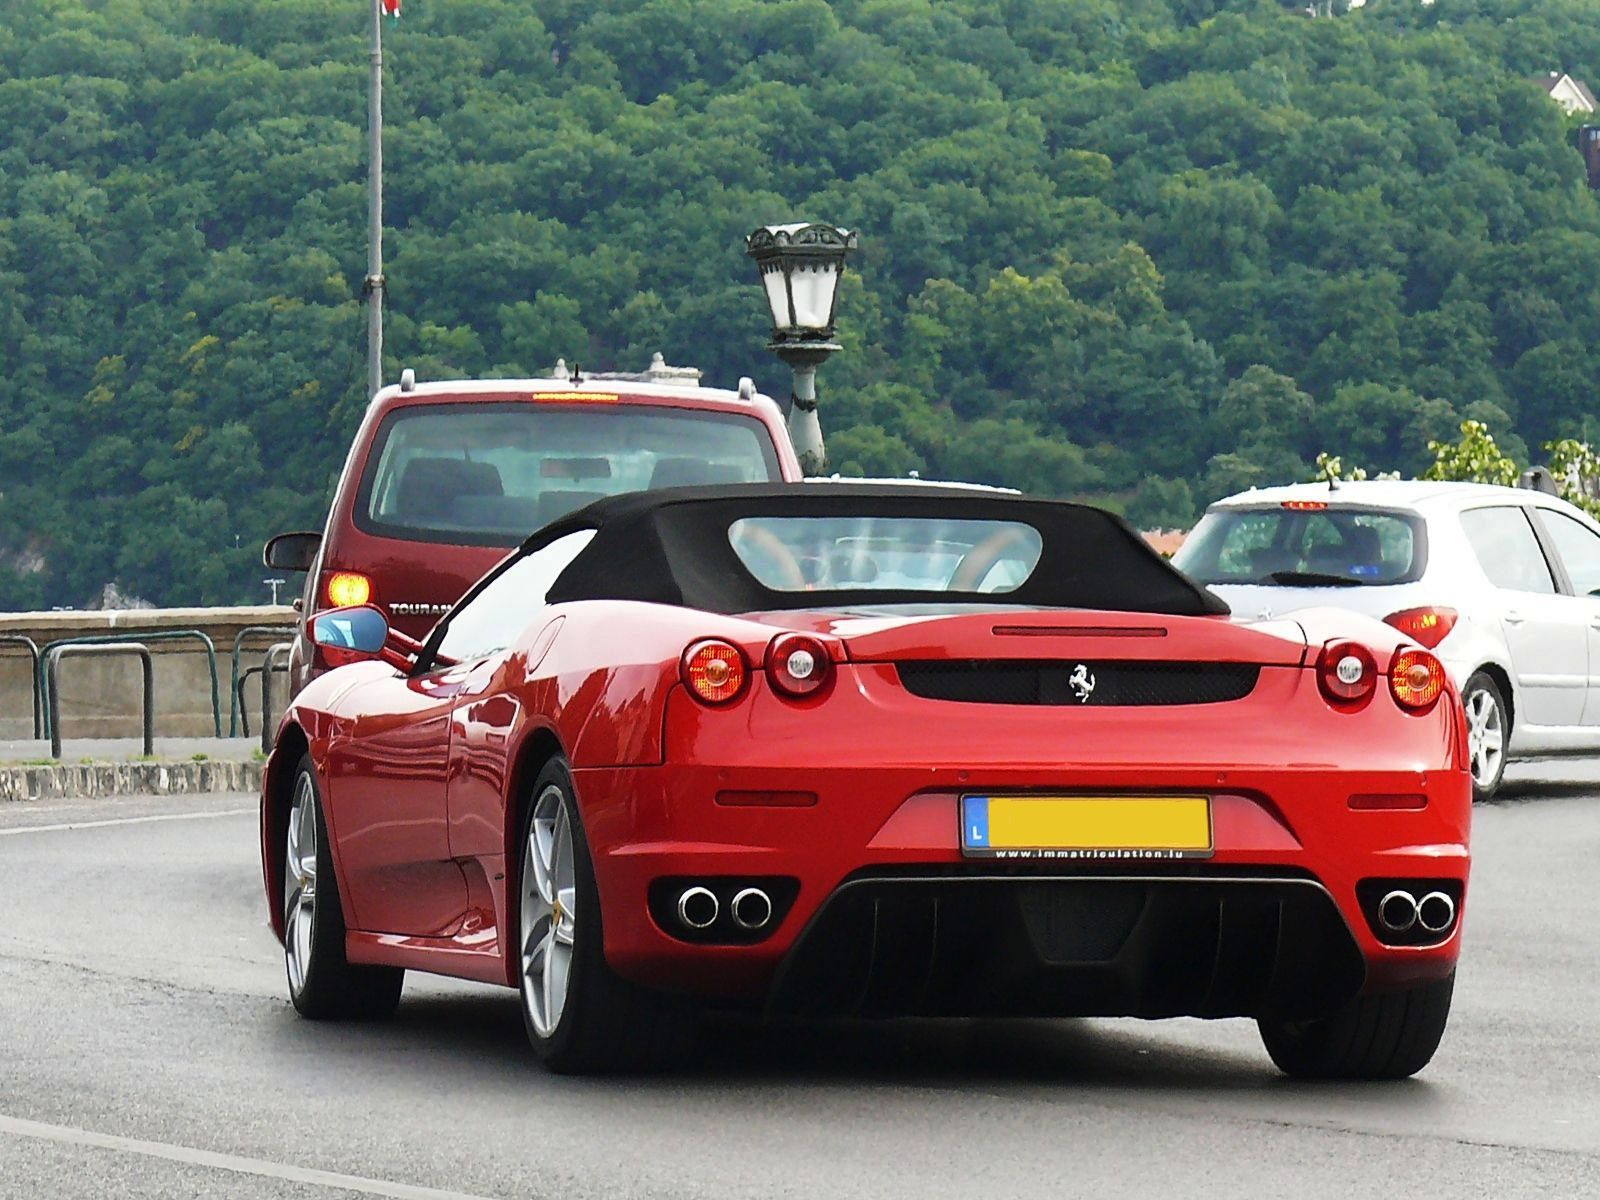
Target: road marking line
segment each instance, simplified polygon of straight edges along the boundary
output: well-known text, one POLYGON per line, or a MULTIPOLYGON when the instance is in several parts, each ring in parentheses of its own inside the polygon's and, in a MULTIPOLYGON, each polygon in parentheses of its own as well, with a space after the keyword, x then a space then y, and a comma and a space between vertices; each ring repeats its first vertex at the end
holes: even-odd
POLYGON ((54 832, 144 823, 207 819, 258 813, 256 808, 236 809, 190 813, 164 814, 124 818, 8 828, 0 829, 0 837, 15 836, 31 833, 54 832))
POLYGON ((146 1141, 0 1115, 0 1133, 86 1147, 111 1150, 272 1179, 337 1189, 398 1200, 489 1200, 481 1196, 360 1177, 164 1143, 146 1141))

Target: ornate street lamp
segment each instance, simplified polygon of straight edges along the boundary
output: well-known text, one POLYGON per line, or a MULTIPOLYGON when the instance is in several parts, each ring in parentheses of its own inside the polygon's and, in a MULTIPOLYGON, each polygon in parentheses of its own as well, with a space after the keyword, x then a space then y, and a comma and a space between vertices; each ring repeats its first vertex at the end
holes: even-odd
POLYGON ((838 285, 848 253, 857 247, 856 233, 819 222, 759 227, 746 238, 746 252, 758 265, 771 313, 774 329, 767 348, 789 365, 794 375, 788 423, 791 440, 805 474, 820 474, 826 465, 818 413, 814 378, 818 366, 841 347, 833 340, 838 285))

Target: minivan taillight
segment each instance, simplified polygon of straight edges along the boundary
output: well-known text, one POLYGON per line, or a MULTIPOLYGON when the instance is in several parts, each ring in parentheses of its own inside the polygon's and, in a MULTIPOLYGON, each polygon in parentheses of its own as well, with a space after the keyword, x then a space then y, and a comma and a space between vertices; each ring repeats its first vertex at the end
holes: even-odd
POLYGON ((1385 617, 1384 621, 1424 647, 1431 650, 1437 647, 1452 630, 1458 619, 1457 611, 1449 607, 1425 606, 1395 612, 1385 617))
POLYGON ((373 597, 373 586, 369 577, 359 572, 339 571, 331 574, 326 578, 325 593, 328 603, 334 608, 357 607, 370 603, 373 597))

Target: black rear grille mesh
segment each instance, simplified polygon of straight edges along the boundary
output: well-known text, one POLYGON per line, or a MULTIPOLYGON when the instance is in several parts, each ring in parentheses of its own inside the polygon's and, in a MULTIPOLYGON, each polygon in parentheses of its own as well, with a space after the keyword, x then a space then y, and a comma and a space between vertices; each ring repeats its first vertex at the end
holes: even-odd
POLYGON ((1208 704, 1238 700, 1248 695, 1256 685, 1260 668, 1254 664, 1181 662, 1032 660, 943 660, 896 663, 896 668, 906 689, 918 697, 939 700, 1012 705, 1152 706, 1208 704))

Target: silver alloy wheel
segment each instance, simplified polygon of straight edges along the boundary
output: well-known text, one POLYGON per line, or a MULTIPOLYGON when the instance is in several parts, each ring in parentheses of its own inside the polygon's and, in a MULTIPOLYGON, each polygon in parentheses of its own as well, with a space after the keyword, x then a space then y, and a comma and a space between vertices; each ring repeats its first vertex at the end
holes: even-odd
POLYGON ((575 870, 572 832, 562 790, 552 783, 537 798, 524 852, 521 877, 520 932, 521 938, 522 996, 532 1028, 540 1037, 549 1038, 560 1022, 566 1004, 572 960, 575 925, 575 870))
POLYGON ((1481 788, 1491 786, 1498 777, 1505 753, 1505 735, 1502 709, 1492 693, 1484 688, 1477 688, 1466 698, 1465 707, 1468 724, 1468 742, 1471 774, 1475 783, 1481 788))
POLYGON ((288 824, 284 868, 284 939, 287 969, 292 993, 297 996, 304 990, 310 966, 316 915, 317 856, 316 801, 314 784, 309 774, 302 773, 296 783, 288 824))

